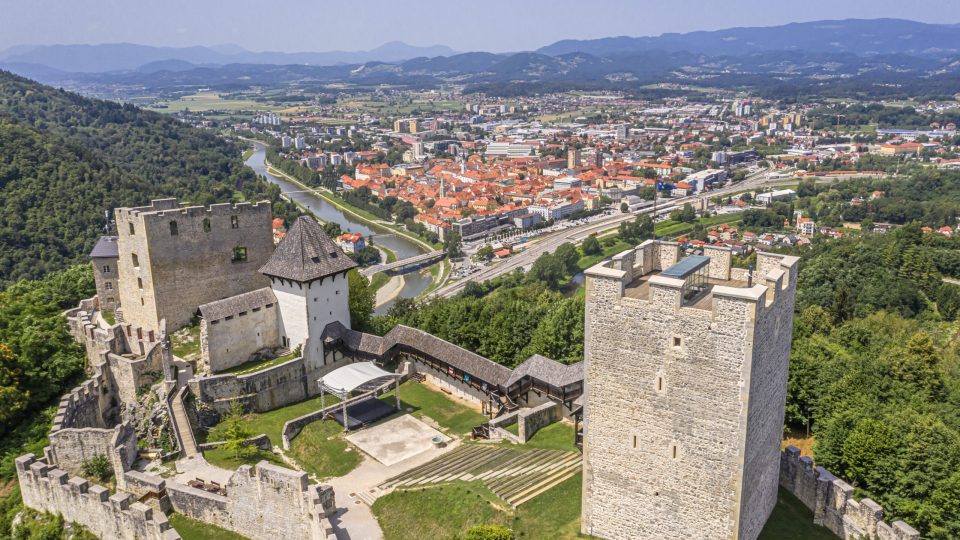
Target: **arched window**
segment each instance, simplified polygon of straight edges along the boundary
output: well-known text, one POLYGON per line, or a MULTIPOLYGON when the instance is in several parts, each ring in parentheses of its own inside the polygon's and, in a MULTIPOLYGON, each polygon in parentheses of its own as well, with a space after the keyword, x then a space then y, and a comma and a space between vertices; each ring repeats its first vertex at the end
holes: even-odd
POLYGON ((170 232, 170 236, 174 236, 178 235, 178 225, 176 221, 171 221, 169 222, 170 232))

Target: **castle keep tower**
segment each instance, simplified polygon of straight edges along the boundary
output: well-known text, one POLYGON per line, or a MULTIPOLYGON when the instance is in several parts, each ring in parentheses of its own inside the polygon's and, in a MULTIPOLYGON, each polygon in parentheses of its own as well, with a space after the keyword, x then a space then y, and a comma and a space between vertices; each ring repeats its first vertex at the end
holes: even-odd
POLYGON ((270 257, 274 249, 271 225, 272 210, 269 202, 230 204, 215 204, 208 207, 181 207, 175 199, 161 199, 143 207, 114 209, 118 235, 119 300, 124 322, 149 330, 159 331, 159 320, 166 319, 168 331, 173 331, 189 324, 199 305, 265 287, 269 281, 255 271, 270 257))
POLYGON ((649 241, 587 271, 582 532, 607 539, 756 539, 776 502, 798 258, 760 253, 752 280, 745 270, 732 268, 729 248, 706 248, 705 255, 679 259, 679 246, 668 242, 649 241))
POLYGON ((261 273, 267 276, 280 308, 280 321, 282 345, 291 349, 301 346, 304 360, 310 365, 323 365, 322 333, 328 324, 338 320, 344 327, 350 328, 349 295, 347 272, 357 266, 325 233, 316 220, 310 217, 300 216, 282 240, 271 257, 260 269, 261 273))

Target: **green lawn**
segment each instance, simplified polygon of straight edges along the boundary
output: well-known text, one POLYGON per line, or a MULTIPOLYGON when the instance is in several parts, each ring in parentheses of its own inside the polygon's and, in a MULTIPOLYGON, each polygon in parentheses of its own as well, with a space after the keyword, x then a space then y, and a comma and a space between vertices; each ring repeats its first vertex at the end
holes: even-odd
POLYGON ((229 369, 217 372, 217 374, 229 374, 242 375, 256 372, 282 364, 297 357, 295 350, 288 353, 274 358, 265 358, 244 363, 229 369))
POLYGON ((574 444, 575 435, 573 426, 564 422, 559 421, 538 430, 526 444, 527 447, 553 449, 571 451, 576 451, 574 444))
POLYGON ((200 325, 198 324, 193 326, 183 328, 170 335, 173 356, 174 355, 187 361, 201 358, 200 325))
POLYGON ((246 537, 231 531, 178 514, 174 513, 169 516, 169 523, 181 536, 185 540, 246 540, 246 537))
MULTIPOLYGON (((411 490, 399 490, 378 499, 372 509, 384 533, 385 540, 398 540, 410 537, 410 531, 418 531, 421 538, 456 538, 472 526, 484 524, 501 525, 512 529, 519 540, 545 540, 583 538, 587 537, 579 533, 582 476, 578 474, 519 507, 514 511, 478 482, 455 482, 411 490)), ((760 536, 760 540, 838 540, 827 528, 814 525, 812 513, 790 494, 781 490, 777 506, 760 536)))
MULTIPOLYGON (((306 400, 263 413, 253 413, 245 415, 245 425, 254 436, 262 433, 267 435, 273 445, 278 446, 282 444, 281 434, 284 424, 288 421, 321 409, 321 398, 317 396, 306 400)), ((201 431, 198 435, 199 442, 209 442, 225 440, 221 426, 217 425, 208 432, 201 431)), ((326 395, 326 404, 330 405, 339 402, 338 398, 331 395, 326 395)))
POLYGON ((777 504, 760 535, 758 540, 837 540, 836 536, 828 529, 813 523, 813 513, 798 499, 792 494, 781 488, 779 491, 777 504))
POLYGON ((103 318, 108 324, 112 326, 116 324, 115 311, 100 311, 103 318))
POLYGON ((478 482, 456 482, 407 491, 396 491, 378 499, 372 508, 384 533, 385 540, 396 540, 410 538, 410 531, 416 531, 419 538, 457 538, 472 526, 485 524, 500 525, 513 529, 518 538, 547 540, 581 538, 579 531, 581 476, 578 474, 514 510, 478 482))
POLYGON ((244 458, 237 458, 233 456, 220 446, 203 452, 204 459, 211 464, 229 470, 236 470, 239 466, 244 464, 255 465, 261 461, 265 460, 274 464, 289 467, 280 457, 271 452, 259 449, 251 455, 244 458))
POLYGON ((291 442, 291 449, 289 453, 305 471, 314 475, 321 480, 332 477, 343 476, 355 468, 362 460, 362 456, 359 450, 349 445, 343 437, 343 428, 333 420, 324 420, 308 424, 291 442))
MULTIPOLYGON (((401 405, 405 413, 407 409, 413 409, 411 414, 418 418, 426 416, 434 420, 442 427, 455 434, 469 434, 472 428, 488 421, 487 417, 463 404, 457 402, 447 396, 443 392, 433 390, 423 384, 408 381, 400 386, 401 405)), ((394 404, 393 391, 385 394, 381 397, 390 404, 394 404)))

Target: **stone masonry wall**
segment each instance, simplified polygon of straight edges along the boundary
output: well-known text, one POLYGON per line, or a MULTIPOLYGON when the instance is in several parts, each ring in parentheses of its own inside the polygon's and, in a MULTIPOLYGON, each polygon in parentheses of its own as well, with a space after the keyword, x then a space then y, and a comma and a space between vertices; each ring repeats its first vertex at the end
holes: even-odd
POLYGON ((212 373, 217 373, 242 364, 250 360, 253 355, 266 349, 279 349, 281 344, 279 307, 274 303, 268 307, 260 306, 231 318, 214 321, 201 320, 201 344, 203 359, 212 373))
POLYGON ((262 461, 254 468, 248 465, 241 466, 233 475, 226 486, 226 496, 210 493, 180 484, 170 483, 166 485, 166 493, 175 512, 237 532, 253 540, 311 540, 333 538, 333 530, 327 517, 336 511, 333 489, 328 486, 308 485, 307 474, 280 467, 262 461))
POLYGON ((870 538, 878 540, 920 540, 920 533, 902 520, 889 524, 883 521, 884 512, 880 505, 868 498, 856 502, 853 497, 854 488, 821 467, 815 467, 812 458, 800 455, 800 450, 789 445, 780 455, 779 472, 779 484, 796 496, 813 512, 815 523, 825 526, 844 540, 857 540, 861 538, 870 538))
POLYGON ((63 429, 49 433, 49 445, 45 449, 45 459, 47 463, 74 474, 82 474, 82 466, 84 462, 98 455, 102 455, 108 458, 115 473, 118 477, 131 467, 136 458, 137 440, 133 427, 128 424, 122 424, 110 429, 89 428, 75 429, 63 429))
POLYGON ((42 461, 36 460, 33 455, 26 455, 16 459, 16 468, 24 503, 28 507, 41 511, 61 514, 66 521, 78 523, 86 527, 102 540, 178 540, 181 536, 171 528, 164 515, 133 499, 129 494, 121 493, 111 496, 107 488, 97 485, 91 485, 88 481, 78 477, 72 477, 65 471, 51 467, 42 461))
POLYGON ((302 358, 297 358, 276 366, 253 373, 242 375, 227 374, 196 378, 189 382, 191 392, 201 400, 208 403, 221 413, 228 411, 232 400, 237 400, 244 404, 246 410, 254 412, 263 412, 301 401, 320 393, 316 381, 326 373, 352 362, 352 358, 332 351, 325 354, 324 364, 307 366, 302 358))
POLYGON ((784 419, 792 329, 797 266, 793 257, 785 261, 782 257, 761 253, 757 255, 759 261, 771 260, 778 264, 787 263, 786 269, 769 264, 768 291, 765 296, 765 305, 758 306, 755 326, 752 330, 752 349, 748 355, 745 375, 749 385, 749 400, 747 404, 746 435, 743 462, 743 488, 738 522, 740 538, 755 538, 759 535, 776 503, 779 472, 779 457, 784 419))
POLYGON ((530 440, 537 431, 562 419, 563 415, 562 405, 558 403, 548 402, 535 407, 518 411, 517 419, 519 430, 518 432, 520 441, 524 443, 530 440))
MULTIPOLYGON (((772 437, 764 417, 751 418, 751 370, 777 361, 785 371, 788 360, 782 353, 781 341, 790 337, 781 333, 774 344, 754 346, 755 326, 764 316, 767 291, 760 286, 747 289, 715 288, 707 308, 681 307, 680 292, 669 281, 651 282, 647 301, 623 296, 624 272, 601 266, 587 271, 585 362, 583 532, 606 538, 629 539, 736 538, 744 518, 749 522, 744 532, 752 536, 753 509, 747 517, 741 510, 742 491, 750 491, 752 481, 765 482, 756 501, 761 515, 776 498, 776 474, 772 478, 773 496, 769 492, 769 468, 759 451, 755 457, 750 448, 772 437), (743 466, 748 456, 757 462, 743 466)), ((673 244, 644 243, 642 259, 653 255, 655 269, 668 267, 677 260, 673 244)), ((766 386, 755 380, 758 389, 771 395, 758 398, 764 402, 778 401, 779 378, 766 386)), ((711 272, 723 272, 723 260, 711 272)), ((780 323, 789 328, 790 316, 780 323)), ((774 434, 781 434, 782 419, 774 434)))
POLYGON ((180 207, 174 199, 155 200, 151 206, 136 208, 117 208, 115 212, 118 234, 120 297, 124 320, 136 326, 157 330, 161 319, 166 319, 170 331, 174 331, 188 324, 201 304, 257 289, 269 285, 268 279, 256 270, 268 260, 274 248, 271 224, 271 205, 267 202, 212 205, 208 208, 198 207, 180 207), (234 260, 234 248, 246 248, 246 261, 234 260))

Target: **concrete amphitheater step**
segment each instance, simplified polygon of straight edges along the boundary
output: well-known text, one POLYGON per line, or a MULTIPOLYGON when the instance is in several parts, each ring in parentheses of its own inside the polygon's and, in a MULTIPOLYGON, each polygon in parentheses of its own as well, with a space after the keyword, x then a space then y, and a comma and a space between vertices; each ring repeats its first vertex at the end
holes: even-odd
POLYGON ((554 470, 546 474, 521 477, 520 481, 514 482, 500 486, 492 490, 496 495, 509 502, 522 496, 526 493, 536 490, 538 486, 542 486, 558 476, 563 475, 568 471, 581 469, 580 463, 575 462, 569 464, 563 468, 554 470))
POLYGON ((550 474, 550 472, 559 466, 558 464, 567 460, 560 461, 563 456, 550 456, 545 462, 541 463, 535 467, 528 467, 524 472, 509 476, 500 477, 495 479, 489 480, 486 483, 491 490, 501 496, 506 492, 510 491, 519 485, 528 485, 535 482, 550 474))
POLYGON ((395 485, 408 479, 413 478, 420 477, 425 474, 429 474, 461 456, 468 454, 472 452, 473 447, 465 445, 437 459, 390 478, 380 484, 381 488, 395 485))
POLYGON ((557 473, 545 479, 527 490, 505 499, 514 509, 572 477, 579 473, 581 469, 578 464, 577 466, 572 466, 557 473))
POLYGON ((545 457, 543 461, 532 467, 529 467, 524 471, 515 475, 495 479, 488 482, 488 486, 496 493, 501 496, 512 491, 518 487, 534 483, 557 470, 578 463, 579 457, 563 452, 545 457))
POLYGON ((475 476, 474 479, 486 481, 490 479, 501 475, 505 472, 516 468, 531 459, 534 455, 536 451, 532 452, 519 452, 510 459, 501 463, 496 467, 491 467, 486 471, 475 476))
POLYGON ((496 461, 503 453, 503 449, 493 449, 493 451, 478 453, 468 458, 463 459, 454 464, 445 467, 430 476, 422 478, 419 482, 411 482, 411 484, 418 484, 435 483, 449 480, 453 476, 469 472, 484 467, 492 461, 496 461))
POLYGON ((512 466, 502 468, 483 478, 488 481, 504 477, 514 476, 521 473, 528 468, 537 463, 541 460, 545 459, 549 451, 543 449, 526 452, 522 459, 512 464, 512 466))

